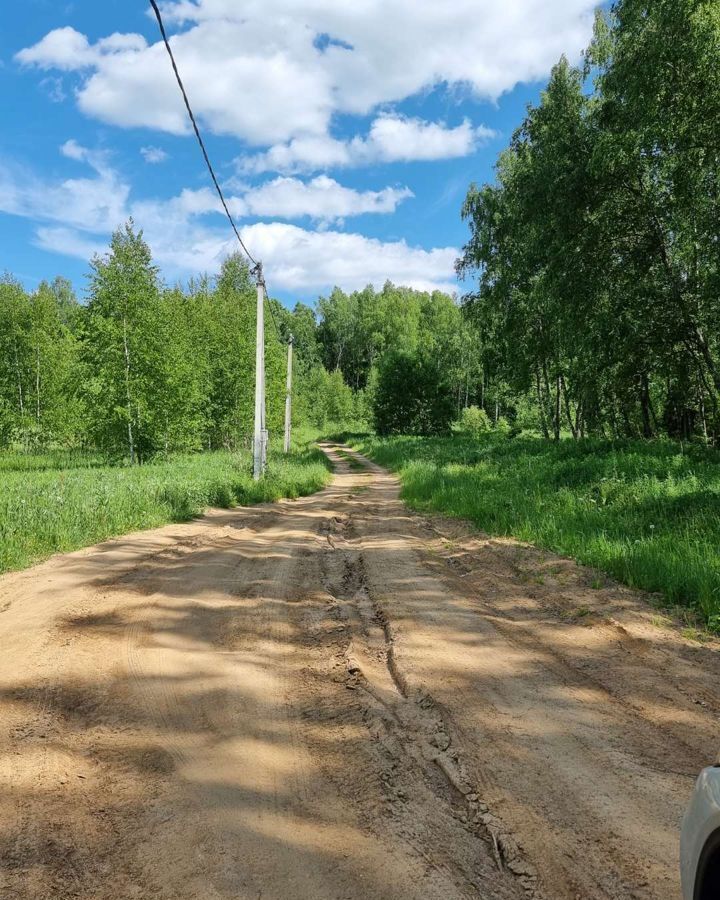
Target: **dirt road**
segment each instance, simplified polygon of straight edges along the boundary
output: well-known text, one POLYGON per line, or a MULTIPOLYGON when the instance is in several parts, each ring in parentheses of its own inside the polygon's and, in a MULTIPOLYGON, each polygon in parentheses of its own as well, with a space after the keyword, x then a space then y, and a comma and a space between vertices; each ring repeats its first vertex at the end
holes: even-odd
POLYGON ((132 535, 0 579, 0 897, 27 900, 162 898, 177 900, 394 900, 550 898, 678 900, 677 828, 696 773, 720 748, 719 646, 688 641, 629 590, 598 586, 595 576, 568 562, 508 541, 484 540, 451 522, 413 515, 399 501, 396 480, 371 464, 357 470, 329 446, 338 473, 332 486, 314 497, 248 509, 214 512, 195 522, 132 535))

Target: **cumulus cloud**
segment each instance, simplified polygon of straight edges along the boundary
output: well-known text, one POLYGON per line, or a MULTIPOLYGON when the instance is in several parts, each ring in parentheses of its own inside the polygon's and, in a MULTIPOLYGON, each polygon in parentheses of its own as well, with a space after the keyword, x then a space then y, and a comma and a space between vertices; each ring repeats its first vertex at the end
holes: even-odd
MULTIPOLYGON (((344 186, 326 176, 319 176, 306 182, 296 178, 280 177, 255 187, 244 186, 240 192, 226 197, 229 209, 235 218, 261 217, 291 220, 305 217, 326 223, 364 214, 385 214, 394 212, 400 202, 413 196, 409 189, 388 187, 378 191, 358 191, 344 186)), ((218 196, 211 188, 205 187, 197 190, 185 189, 176 197, 165 201, 152 200, 135 202, 133 216, 140 209, 144 218, 157 216, 166 220, 173 217, 184 223, 190 217, 223 212, 218 196)))
POLYGON ((385 188, 379 191, 358 191, 343 186, 333 179, 326 176, 319 176, 306 183, 297 178, 279 177, 247 192, 244 199, 249 213, 258 216, 292 219, 307 215, 318 220, 327 221, 369 213, 393 213, 400 202, 414 195, 408 188, 385 188))
POLYGON ((385 242, 358 234, 334 231, 312 232, 293 225, 281 223, 257 223, 243 230, 243 238, 263 260, 274 285, 289 290, 317 290, 335 284, 347 290, 355 289, 369 283, 379 287, 388 279, 400 284, 423 290, 443 290, 451 293, 457 289, 453 274, 454 264, 458 254, 457 248, 447 247, 428 250, 408 245, 406 241, 385 242))
MULTIPOLYGON (((266 147, 298 140, 328 139, 333 116, 339 114, 362 115, 434 88, 461 87, 484 99, 495 99, 518 83, 543 78, 562 52, 575 59, 589 39, 596 0, 447 0, 442 4, 404 0, 363 0, 361 5, 325 0, 300 5, 296 0, 199 0, 164 3, 165 17, 182 29, 170 39, 195 109, 205 127, 218 133, 235 135, 253 146, 266 147)), ((139 126, 179 134, 188 132, 186 116, 161 42, 148 43, 140 34, 115 34, 91 44, 85 35, 68 27, 56 29, 16 55, 20 62, 46 70, 77 71, 81 79, 76 100, 84 113, 123 127, 139 126)), ((381 119, 376 144, 384 147, 382 129, 397 123, 381 119)))
POLYGON ((81 232, 73 229, 60 226, 39 226, 36 231, 34 243, 37 247, 57 254, 79 258, 83 260, 90 260, 96 255, 100 255, 107 251, 107 244, 99 240, 94 240, 81 232))
MULTIPOLYGON (((312 293, 338 286, 349 291, 371 284, 379 289, 386 280, 421 290, 442 290, 451 294, 458 289, 453 278, 453 267, 458 251, 453 246, 428 250, 410 246, 404 241, 385 242, 358 234, 330 230, 315 232, 293 225, 281 223, 256 223, 240 230, 243 240, 263 262, 270 289, 312 293)), ((156 229, 155 224, 139 222, 158 262, 171 272, 184 275, 206 271, 217 271, 224 257, 238 249, 234 239, 227 239, 227 229, 196 228, 192 231, 156 229)), ((40 227, 37 232, 37 244, 44 249, 86 260, 95 252, 105 252, 106 246, 77 231, 63 227, 40 227)))
POLYGON ((140 152, 146 162, 150 164, 158 164, 167 160, 168 156, 167 152, 161 148, 153 146, 146 146, 141 148, 140 152))
POLYGON ((27 65, 35 65, 42 69, 56 69, 68 71, 76 70, 91 66, 98 60, 99 54, 92 50, 86 36, 68 26, 53 30, 46 35, 37 43, 31 47, 22 50, 16 54, 16 59, 20 62, 27 65))
MULTIPOLYGON (((264 263, 270 284, 279 289, 305 291, 321 290, 336 284, 349 289, 371 282, 380 286, 387 278, 423 289, 453 289, 453 264, 458 251, 451 247, 424 250, 401 241, 386 242, 332 229, 329 222, 361 213, 387 213, 412 194, 405 188, 388 188, 378 191, 354 191, 328 177, 322 176, 306 182, 296 178, 278 178, 257 187, 244 186, 243 192, 227 198, 233 212, 239 218, 259 214, 290 219, 308 216, 327 224, 320 232, 281 222, 247 224, 241 228, 244 241, 264 263)), ((44 249, 85 259, 105 248, 108 234, 131 215, 142 228, 156 258, 168 274, 181 275, 217 270, 224 256, 236 249, 215 194, 210 188, 186 189, 171 199, 132 200, 130 186, 108 165, 107 156, 69 139, 60 149, 64 156, 94 168, 93 176, 51 182, 28 170, 0 163, 0 211, 37 220, 36 243, 44 249)))
POLYGON ((275 145, 265 152, 238 159, 237 164, 241 171, 255 173, 274 171, 287 173, 366 165, 384 162, 426 161, 461 157, 470 154, 479 146, 495 136, 495 132, 484 126, 474 127, 467 118, 459 126, 449 127, 444 122, 429 122, 396 114, 384 114, 374 119, 367 136, 341 141, 328 136, 296 138, 286 143, 275 145))
POLYGON ((442 123, 433 123, 392 115, 378 117, 373 123, 368 138, 359 143, 359 155, 369 154, 371 158, 386 161, 429 160, 465 156, 474 150, 477 143, 488 139, 494 136, 494 131, 483 126, 473 127, 469 120, 465 119, 462 124, 453 128, 448 128, 442 123))

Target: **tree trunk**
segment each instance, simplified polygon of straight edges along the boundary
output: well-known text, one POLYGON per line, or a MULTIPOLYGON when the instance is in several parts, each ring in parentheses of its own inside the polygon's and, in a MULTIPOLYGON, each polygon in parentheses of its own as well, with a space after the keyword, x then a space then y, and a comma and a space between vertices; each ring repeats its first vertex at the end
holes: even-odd
POLYGON ((15 339, 13 343, 15 365, 18 388, 19 400, 19 406, 21 419, 24 419, 24 414, 25 414, 23 393, 21 372, 20 369, 17 345, 17 341, 15 339))
POLYGON ((36 420, 38 425, 40 424, 41 412, 40 389, 40 347, 38 343, 36 350, 36 420))
POLYGON ((545 439, 549 441, 550 435, 547 420, 545 401, 542 395, 542 392, 539 366, 536 366, 536 388, 537 398, 540 416, 541 429, 545 439))
POLYGON ((706 417, 706 413, 703 393, 701 390, 699 397, 699 401, 703 434, 705 443, 708 443, 708 433, 706 417))
POLYGON ((643 426, 643 436, 647 439, 653 437, 653 430, 651 420, 651 415, 648 378, 646 373, 642 373, 640 377, 641 386, 640 395, 641 410, 643 426))
MULTIPOLYGON (((661 261, 675 301, 683 317, 685 323, 705 362, 717 392, 720 393, 720 371, 713 357, 701 327, 691 313, 686 302, 682 286, 678 283, 668 251, 665 233, 656 213, 652 210, 651 215, 661 261)), ((643 190, 641 182, 640 190, 643 190)))
POLYGON ((617 439, 619 432, 617 417, 617 396, 613 392, 610 410, 611 412, 611 424, 613 439, 617 439))
POLYGON ((578 437, 577 427, 572 418, 565 380, 563 375, 561 374, 558 381, 562 394, 563 402, 567 420, 573 437, 576 441, 578 437))
POLYGON ((576 408, 575 423, 575 432, 579 438, 583 439, 585 436, 584 405, 582 398, 578 403, 576 408))
POLYGON ((621 409, 621 414, 625 427, 625 436, 628 438, 632 438, 636 436, 635 431, 633 427, 627 412, 625 406, 621 404, 620 411, 621 409))
POLYGON ((716 364, 700 326, 694 324, 694 332, 697 343, 703 358, 705 362, 716 390, 720 394, 720 370, 716 364))
POLYGON ((130 383, 131 364, 127 333, 127 320, 124 316, 123 321, 123 342, 125 362, 125 379, 127 410, 127 420, 128 442, 131 465, 135 463, 135 448, 132 424, 132 403, 130 383))

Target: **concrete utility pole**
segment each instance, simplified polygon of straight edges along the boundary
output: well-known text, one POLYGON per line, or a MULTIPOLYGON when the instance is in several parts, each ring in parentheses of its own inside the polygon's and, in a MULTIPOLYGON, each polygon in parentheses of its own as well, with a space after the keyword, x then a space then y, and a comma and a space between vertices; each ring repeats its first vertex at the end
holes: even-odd
POLYGON ((288 343, 287 369, 286 390, 285 413, 284 448, 285 454, 289 453, 291 436, 291 404, 292 382, 293 344, 294 339, 291 333, 288 343))
POLYGON ((265 392, 265 346, 264 323, 264 296, 265 288, 262 268, 262 264, 258 262, 253 272, 256 278, 257 290, 256 337, 255 401, 253 447, 253 477, 256 481, 263 475, 266 467, 268 434, 266 427, 265 392))

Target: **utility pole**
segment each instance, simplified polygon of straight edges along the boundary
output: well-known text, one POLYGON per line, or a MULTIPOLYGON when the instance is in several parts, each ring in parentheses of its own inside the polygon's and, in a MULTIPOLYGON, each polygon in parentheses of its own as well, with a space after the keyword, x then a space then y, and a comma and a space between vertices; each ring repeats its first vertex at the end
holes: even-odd
POLYGON ((290 448, 291 430, 291 404, 292 382, 293 345, 294 339, 292 333, 290 334, 288 342, 287 369, 286 390, 285 413, 284 450, 285 454, 289 453, 290 448))
POLYGON ((264 297, 265 287, 262 268, 262 264, 258 262, 253 270, 256 279, 257 289, 256 336, 255 400, 253 446, 253 480, 258 480, 264 473, 266 466, 268 433, 266 429, 265 388, 265 346, 264 323, 264 297))

